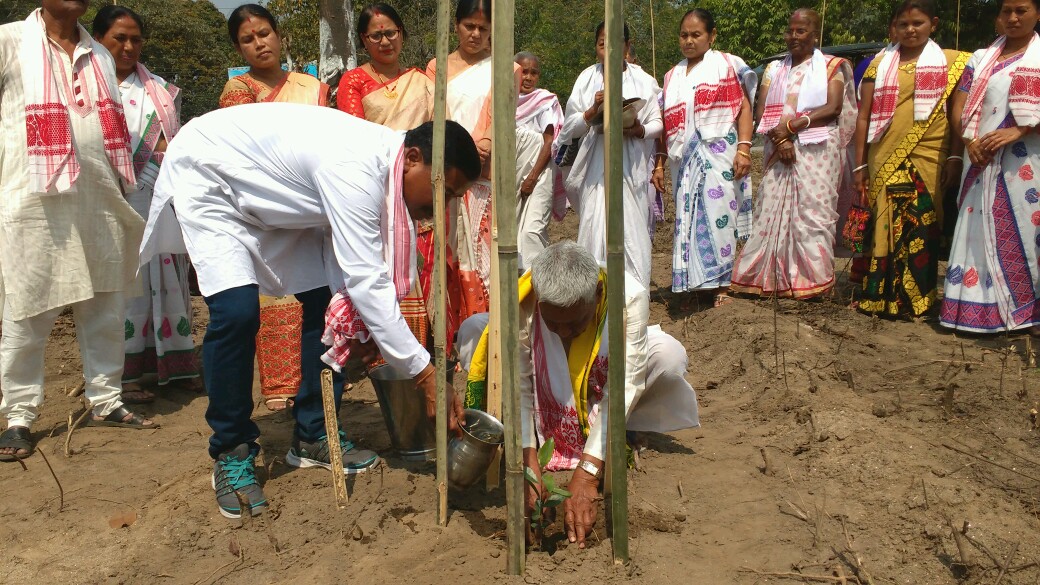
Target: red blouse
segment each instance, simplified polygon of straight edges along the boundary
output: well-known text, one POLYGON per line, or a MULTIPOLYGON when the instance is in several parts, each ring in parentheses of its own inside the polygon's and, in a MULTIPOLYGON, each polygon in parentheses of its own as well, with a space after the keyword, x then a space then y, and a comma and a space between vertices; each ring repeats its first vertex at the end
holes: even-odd
POLYGON ((357 67, 343 74, 338 85, 337 106, 341 111, 366 120, 362 99, 370 93, 380 88, 383 84, 376 80, 361 67, 357 67))

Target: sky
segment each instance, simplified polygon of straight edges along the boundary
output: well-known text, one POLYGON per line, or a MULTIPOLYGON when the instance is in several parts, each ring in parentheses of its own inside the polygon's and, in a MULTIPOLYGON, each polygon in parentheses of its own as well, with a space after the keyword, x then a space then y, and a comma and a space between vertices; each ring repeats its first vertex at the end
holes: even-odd
MULTIPOLYGON (((234 8, 242 4, 249 3, 250 0, 211 0, 215 6, 219 9, 226 15, 234 8)), ((265 4, 267 2, 261 2, 261 4, 265 4)))

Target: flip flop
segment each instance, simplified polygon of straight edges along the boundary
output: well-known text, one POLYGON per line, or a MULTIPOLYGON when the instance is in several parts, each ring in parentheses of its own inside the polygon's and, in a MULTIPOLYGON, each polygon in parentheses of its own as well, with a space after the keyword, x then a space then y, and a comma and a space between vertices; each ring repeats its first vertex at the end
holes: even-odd
POLYGON ((201 394, 205 394, 206 390, 201 377, 195 377, 193 378, 184 378, 171 381, 169 385, 175 389, 201 394))
POLYGON ((0 461, 7 462, 12 462, 30 457, 34 452, 34 446, 31 439, 31 433, 28 428, 20 426, 10 427, 0 434, 0 448, 11 448, 17 450, 21 449, 26 451, 25 455, 9 454, 0 454, 0 461))
POLYGON ((733 301, 733 297, 732 297, 725 293, 720 293, 715 295, 714 302, 714 307, 717 308, 721 307, 733 301))
POLYGON ((264 399, 264 403, 268 410, 272 412, 281 412, 293 406, 294 402, 294 397, 273 397, 264 399))
POLYGON ((129 382, 122 385, 121 399, 124 404, 145 404, 154 402, 157 396, 152 392, 145 389, 139 384, 134 382, 129 382))
POLYGON ((99 427, 110 427, 140 429, 149 429, 160 428, 159 424, 154 422, 150 425, 144 424, 147 419, 140 415, 131 411, 124 406, 120 406, 114 410, 108 415, 101 419, 96 419, 92 414, 84 426, 99 427), (129 414, 130 420, 124 420, 129 414))

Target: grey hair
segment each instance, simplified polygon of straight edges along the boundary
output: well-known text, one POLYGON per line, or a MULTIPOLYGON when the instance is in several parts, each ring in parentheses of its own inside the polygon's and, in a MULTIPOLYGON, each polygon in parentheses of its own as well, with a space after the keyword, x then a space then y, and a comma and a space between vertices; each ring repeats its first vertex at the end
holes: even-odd
POLYGON ((533 289, 540 302, 563 308, 595 302, 600 269, 599 265, 591 253, 579 244, 571 241, 563 241, 545 248, 532 262, 531 271, 533 289))
POLYGON ((518 63, 523 60, 530 60, 534 62, 537 66, 541 67, 540 59, 534 54, 528 51, 519 51, 514 57, 514 62, 518 63))

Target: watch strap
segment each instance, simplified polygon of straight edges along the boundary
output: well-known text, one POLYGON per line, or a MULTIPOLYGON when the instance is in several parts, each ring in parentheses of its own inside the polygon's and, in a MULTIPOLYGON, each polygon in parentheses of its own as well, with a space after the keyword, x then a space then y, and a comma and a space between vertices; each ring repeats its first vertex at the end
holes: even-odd
POLYGON ((579 468, 593 476, 595 478, 600 478, 601 470, 599 466, 592 462, 586 460, 582 460, 578 465, 579 468))

